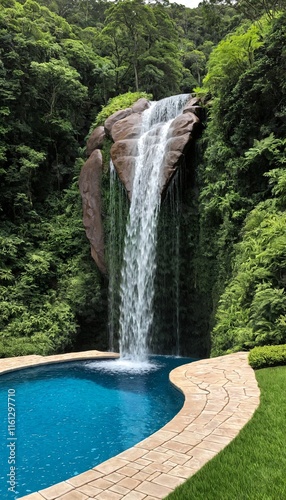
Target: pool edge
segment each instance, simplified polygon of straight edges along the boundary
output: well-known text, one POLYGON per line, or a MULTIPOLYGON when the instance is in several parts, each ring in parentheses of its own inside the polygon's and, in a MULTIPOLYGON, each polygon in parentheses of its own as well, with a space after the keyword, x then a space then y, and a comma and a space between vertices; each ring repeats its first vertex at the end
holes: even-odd
MULTIPOLYGON (((248 353, 240 352, 224 356, 197 361, 175 368, 170 374, 170 382, 185 395, 185 401, 183 407, 170 422, 150 436, 131 448, 85 472, 43 490, 25 496, 18 500, 87 500, 94 498, 101 500, 143 500, 149 497, 156 499, 164 498, 180 484, 195 473, 209 460, 231 442, 245 424, 249 421, 259 404, 260 393, 254 373, 247 360, 248 353)), ((119 356, 115 353, 92 351, 51 356, 30 356, 0 360, 0 374, 17 369, 58 362, 97 358, 115 358, 119 356), (14 366, 1 368, 1 364, 5 362, 14 366)))

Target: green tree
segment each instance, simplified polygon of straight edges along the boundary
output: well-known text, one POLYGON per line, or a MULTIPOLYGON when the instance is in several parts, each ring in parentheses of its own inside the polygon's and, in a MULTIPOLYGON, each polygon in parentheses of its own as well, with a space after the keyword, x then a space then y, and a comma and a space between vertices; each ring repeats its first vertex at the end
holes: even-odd
POLYGON ((226 6, 232 6, 240 12, 242 12, 246 18, 253 20, 259 19, 262 15, 266 14, 270 18, 275 17, 276 12, 285 10, 286 6, 285 0, 237 0, 234 2, 231 0, 203 0, 203 4, 209 9, 213 8, 215 6, 223 7, 226 6))
POLYGON ((285 87, 281 71, 285 63, 283 48, 285 40, 285 13, 265 24, 265 18, 259 23, 260 37, 258 41, 252 26, 247 31, 245 41, 252 32, 255 36, 251 41, 249 58, 249 46, 242 54, 237 49, 244 36, 241 32, 229 36, 210 54, 209 73, 205 79, 207 89, 211 97, 210 118, 204 138, 205 150, 204 159, 199 169, 200 197, 200 240, 197 259, 198 263, 200 288, 211 294, 208 302, 210 311, 210 327, 213 331, 213 354, 229 350, 246 349, 257 344, 285 342, 284 317, 284 289, 285 285, 283 248, 285 236, 284 226, 285 188, 284 164, 285 160, 285 109, 285 87), (233 39, 233 49, 229 41, 233 39))
POLYGON ((80 330, 82 336, 88 330, 87 323, 95 328, 97 340, 103 333, 106 318, 103 308, 104 301, 101 296, 104 286, 90 257, 81 220, 81 202, 77 184, 77 180, 82 162, 74 162, 81 153, 80 147, 89 128, 91 116, 103 101, 93 88, 100 79, 97 71, 101 58, 94 52, 90 41, 84 45, 77 31, 62 18, 35 2, 29 0, 23 4, 1 0, 0 21, 0 84, 1 88, 0 117, 1 140, 0 145, 0 316, 0 355, 4 356, 36 353, 45 354, 62 351, 73 346, 80 330))
POLYGON ((286 298, 284 287, 285 283, 284 267, 285 263, 284 249, 285 239, 285 213, 278 212, 272 200, 256 207, 248 216, 244 228, 242 241, 236 246, 236 255, 232 279, 222 295, 217 312, 217 323, 213 331, 213 353, 220 353, 226 350, 234 350, 247 349, 256 345, 274 344, 285 343, 286 339, 286 332, 283 319, 285 314, 286 298))
POLYGON ((124 52, 124 58, 132 67, 133 71, 135 92, 139 92, 139 60, 140 56, 147 48, 154 31, 154 27, 155 21, 152 10, 141 0, 127 0, 112 5, 108 11, 106 20, 107 26, 105 33, 113 33, 114 43, 115 50, 119 46, 124 52))
POLYGON ((124 1, 113 4, 107 12, 105 27, 98 37, 98 47, 101 46, 101 56, 110 55, 116 72, 116 90, 121 92, 126 91, 130 88, 135 91, 143 91, 152 92, 155 98, 159 98, 165 95, 178 92, 180 80, 182 73, 182 66, 177 45, 178 38, 174 24, 164 7, 160 4, 150 5, 144 4, 143 0, 124 0, 124 1))
POLYGON ((196 79, 197 85, 201 86, 202 80, 202 76, 204 76, 206 67, 206 57, 204 53, 202 51, 198 50, 192 50, 185 54, 184 53, 183 60, 184 66, 188 68, 196 79))
MULTIPOLYGON (((256 24, 252 24, 251 26, 245 25, 239 28, 235 34, 231 34, 219 43, 215 49, 211 52, 208 64, 208 73, 204 80, 204 87, 215 95, 221 95, 225 88, 225 82, 229 83, 229 80, 235 81, 245 70, 253 64, 254 60, 254 52, 262 45, 263 41, 261 27, 256 24)), ((264 36, 266 30, 267 24, 264 24, 264 36)))

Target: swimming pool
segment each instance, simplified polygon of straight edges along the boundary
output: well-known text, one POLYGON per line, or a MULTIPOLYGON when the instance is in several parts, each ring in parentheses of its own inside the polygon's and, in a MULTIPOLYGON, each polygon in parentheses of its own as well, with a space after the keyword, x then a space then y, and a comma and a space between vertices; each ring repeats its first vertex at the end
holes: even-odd
POLYGON ((14 499, 64 480, 91 468, 137 443, 163 426, 179 411, 183 404, 183 395, 169 383, 168 374, 174 367, 193 361, 188 358, 178 358, 158 356, 151 359, 151 365, 135 370, 122 365, 121 360, 72 362, 35 367, 5 374, 0 377, 0 407, 2 452, 0 458, 0 498, 14 499), (16 494, 8 490, 11 477, 11 468, 15 466, 16 494), (17 416, 14 429, 12 414, 8 417, 8 395, 10 399, 10 404, 14 404, 17 416), (10 435, 11 429, 16 435, 10 435))

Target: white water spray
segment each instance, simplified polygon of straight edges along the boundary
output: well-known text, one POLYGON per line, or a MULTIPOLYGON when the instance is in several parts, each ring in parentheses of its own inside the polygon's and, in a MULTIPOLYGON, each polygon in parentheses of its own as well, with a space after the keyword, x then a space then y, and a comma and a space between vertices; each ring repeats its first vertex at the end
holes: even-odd
POLYGON ((109 349, 112 351, 116 350, 116 337, 115 332, 118 331, 118 309, 117 307, 119 298, 118 295, 118 283, 120 278, 121 262, 121 257, 123 252, 125 229, 127 197, 122 184, 120 183, 112 161, 110 163, 110 188, 109 211, 110 215, 109 222, 109 245, 108 249, 109 275, 109 312, 108 316, 109 320, 109 349))
POLYGON ((150 108, 143 113, 142 120, 141 136, 138 140, 138 153, 136 161, 131 204, 125 239, 121 287, 120 324, 120 357, 141 361, 146 359, 148 352, 149 335, 153 319, 154 281, 156 266, 157 221, 161 197, 162 177, 162 169, 167 139, 168 130, 173 120, 182 110, 190 95, 178 95, 153 103, 150 108))
POLYGON ((116 192, 115 188, 116 180, 116 172, 112 161, 110 161, 110 195, 109 208, 111 217, 110 218, 109 236, 110 240, 109 245, 110 246, 109 265, 110 270, 109 275, 109 312, 108 316, 109 320, 109 347, 112 352, 114 349, 114 336, 115 314, 115 308, 116 272, 114 272, 115 264, 114 249, 115 247, 117 251, 116 244, 116 225, 117 221, 116 212, 116 198, 115 194, 116 192))

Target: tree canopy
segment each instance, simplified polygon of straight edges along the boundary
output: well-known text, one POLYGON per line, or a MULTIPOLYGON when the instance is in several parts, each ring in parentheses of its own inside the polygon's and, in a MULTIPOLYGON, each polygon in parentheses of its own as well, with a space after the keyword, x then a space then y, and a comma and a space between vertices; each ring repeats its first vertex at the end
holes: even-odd
MULTIPOLYGON (((206 116, 203 133, 197 149, 195 172, 182 182, 182 199, 176 221, 182 226, 181 295, 184 299, 180 314, 191 343, 204 345, 203 355, 209 352, 208 337, 212 335, 213 353, 247 348, 257 344, 286 342, 285 325, 285 274, 284 270, 286 177, 285 172, 285 20, 285 0, 253 1, 203 0, 195 10, 167 1, 119 0, 113 3, 103 0, 0 0, 0 336, 0 356, 36 353, 45 354, 89 346, 107 348, 107 279, 99 274, 90 256, 81 220, 81 202, 78 189, 78 176, 85 159, 85 141, 91 129, 116 110, 128 106, 142 95, 158 99, 181 92, 190 93, 196 89, 203 98, 206 116)), ((104 144, 103 196, 105 221, 109 220, 108 143, 104 144)), ((168 289, 174 286, 168 280, 175 266, 167 252, 169 242, 161 235, 161 249, 166 258, 160 269, 168 289)), ((160 223, 171 232, 175 229, 166 208, 160 223)))
POLYGON ((285 64, 285 13, 281 13, 273 19, 263 17, 259 24, 252 25, 242 35, 240 29, 233 35, 229 35, 212 52, 209 62, 209 72, 205 79, 206 92, 211 93, 213 104, 210 111, 210 122, 206 130, 204 164, 201 168, 200 210, 201 214, 201 251, 204 256, 205 272, 212 274, 211 283, 213 307, 213 352, 217 354, 231 350, 247 349, 256 345, 285 343, 285 281, 284 277, 285 201, 285 87, 283 75, 285 64), (237 50, 244 35, 251 38, 247 47, 251 47, 251 52, 237 50))

